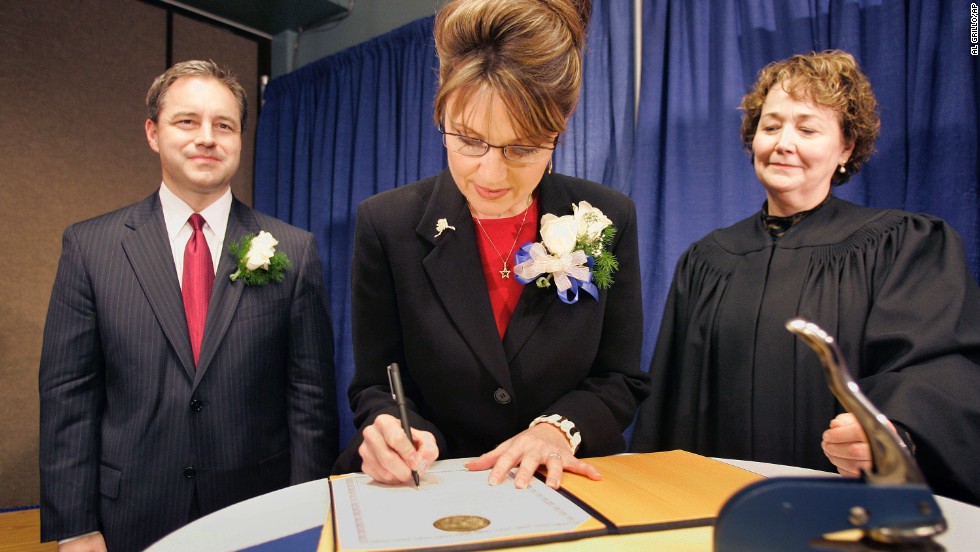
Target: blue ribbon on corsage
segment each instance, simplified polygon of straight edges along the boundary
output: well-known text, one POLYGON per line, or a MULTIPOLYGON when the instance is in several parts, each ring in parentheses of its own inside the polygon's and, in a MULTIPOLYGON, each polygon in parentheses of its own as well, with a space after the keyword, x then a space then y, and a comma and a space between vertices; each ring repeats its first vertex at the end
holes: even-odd
POLYGON ((591 274, 593 259, 582 250, 560 255, 551 255, 541 242, 527 242, 515 254, 514 278, 522 284, 527 284, 546 274, 550 274, 555 283, 559 297, 565 304, 575 304, 579 298, 579 289, 583 290, 598 300, 598 290, 591 280, 591 274))

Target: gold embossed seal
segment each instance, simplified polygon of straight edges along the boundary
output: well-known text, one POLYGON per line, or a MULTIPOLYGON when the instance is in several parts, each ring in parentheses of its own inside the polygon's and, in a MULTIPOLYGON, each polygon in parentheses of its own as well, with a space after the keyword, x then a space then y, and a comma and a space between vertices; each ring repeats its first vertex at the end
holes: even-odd
POLYGON ((440 518, 433 522, 433 526, 442 531, 463 532, 475 531, 486 527, 490 525, 490 520, 481 516, 469 515, 456 515, 440 518))

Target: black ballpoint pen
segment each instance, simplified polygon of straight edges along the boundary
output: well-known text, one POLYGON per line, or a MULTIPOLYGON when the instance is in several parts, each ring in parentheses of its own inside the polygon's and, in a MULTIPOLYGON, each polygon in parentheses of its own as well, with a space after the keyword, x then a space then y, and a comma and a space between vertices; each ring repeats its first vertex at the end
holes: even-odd
MULTIPOLYGON (((405 401, 405 396, 400 375, 399 367, 397 363, 392 363, 387 366, 390 387, 393 399, 397 402, 401 424, 410 442, 414 443, 412 436, 408 413, 405 401)), ((413 469, 412 472, 413 481, 418 489, 420 486, 420 480, 418 472, 413 469)))

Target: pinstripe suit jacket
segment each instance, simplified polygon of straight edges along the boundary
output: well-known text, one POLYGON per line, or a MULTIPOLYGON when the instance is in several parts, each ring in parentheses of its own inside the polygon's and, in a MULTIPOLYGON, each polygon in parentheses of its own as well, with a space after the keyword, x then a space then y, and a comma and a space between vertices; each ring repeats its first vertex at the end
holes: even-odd
POLYGON ((336 456, 337 436, 332 334, 316 244, 312 235, 233 201, 226 233, 227 241, 261 230, 270 231, 293 264, 283 282, 253 287, 229 280, 236 260, 223 252, 216 274, 198 368, 194 366, 179 285, 157 193, 138 203, 70 227, 64 232, 62 253, 46 321, 39 379, 41 410, 40 444, 42 540, 60 539, 100 529, 111 551, 141 549, 188 521, 195 493, 201 515, 248 498, 293 484, 326 476, 336 456))
MULTIPOLYGON (((612 288, 600 291, 598 301, 583 292, 577 304, 561 303, 553 286, 545 290, 530 284, 524 287, 502 341, 497 331, 476 240, 476 228, 466 202, 448 170, 437 176, 376 195, 360 204, 357 217, 352 278, 352 324, 356 370, 348 392, 357 426, 362 429, 382 413, 398 414, 389 392, 385 366, 394 360, 401 363, 412 426, 435 434, 442 458, 477 456, 522 431, 539 414, 561 414, 572 420, 584 436, 578 456, 600 456, 624 451, 623 432, 632 420, 639 402, 648 394, 647 379, 639 364, 642 329, 641 295, 635 206, 628 197, 596 183, 557 174, 545 174, 539 186, 539 214, 572 215, 572 204, 585 200, 603 211, 619 230, 611 246, 620 263, 612 288), (436 222, 443 217, 455 228, 436 237, 436 222)), ((353 471, 360 468, 360 432, 342 453, 334 472, 353 471)))

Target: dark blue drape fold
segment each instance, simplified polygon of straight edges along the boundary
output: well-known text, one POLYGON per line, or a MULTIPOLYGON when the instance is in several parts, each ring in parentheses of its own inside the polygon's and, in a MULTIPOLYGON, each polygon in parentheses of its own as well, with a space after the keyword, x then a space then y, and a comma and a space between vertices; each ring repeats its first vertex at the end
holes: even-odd
POLYGON ((313 232, 318 241, 331 308, 334 330, 342 445, 354 431, 346 391, 353 369, 350 329, 350 265, 355 211, 360 201, 378 192, 439 172, 444 166, 445 153, 432 118, 432 100, 438 79, 431 17, 407 25, 378 38, 313 63, 268 83, 258 126, 255 178, 255 208, 313 232))
MULTIPOLYGON (((745 0, 730 2, 643 0, 641 81, 635 120, 632 1, 594 0, 581 102, 555 152, 555 170, 601 182, 630 195, 637 203, 640 226, 645 321, 644 362, 649 362, 676 258, 693 242, 714 228, 731 224, 759 210, 765 196, 739 139, 739 102, 764 64, 800 52, 837 48, 853 53, 871 80, 880 103, 882 130, 875 155, 862 172, 834 193, 856 203, 930 213, 946 219, 962 235, 973 276, 980 274, 980 208, 978 204, 978 58, 970 55, 969 1, 745 0)), ((431 114, 438 76, 430 16, 276 79, 268 85, 258 127, 255 179, 256 208, 313 232, 317 237, 332 303, 343 445, 354 431, 345 392, 353 370, 350 336, 349 276, 354 216, 358 203, 370 195, 438 173, 445 165, 445 154, 431 114)))
POLYGON ((555 167, 559 172, 602 183, 624 193, 629 193, 629 173, 633 147, 634 130, 635 78, 633 50, 634 39, 632 2, 599 0, 594 2, 593 15, 588 29, 587 48, 583 62, 583 82, 579 106, 572 116, 555 152, 555 167))

